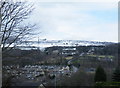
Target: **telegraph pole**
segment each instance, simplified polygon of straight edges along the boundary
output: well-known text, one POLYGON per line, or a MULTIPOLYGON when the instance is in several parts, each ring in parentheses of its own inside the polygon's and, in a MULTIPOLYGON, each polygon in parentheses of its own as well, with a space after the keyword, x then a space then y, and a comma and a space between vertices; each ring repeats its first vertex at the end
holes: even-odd
POLYGON ((38 38, 38 51, 39 49, 39 36, 38 38))

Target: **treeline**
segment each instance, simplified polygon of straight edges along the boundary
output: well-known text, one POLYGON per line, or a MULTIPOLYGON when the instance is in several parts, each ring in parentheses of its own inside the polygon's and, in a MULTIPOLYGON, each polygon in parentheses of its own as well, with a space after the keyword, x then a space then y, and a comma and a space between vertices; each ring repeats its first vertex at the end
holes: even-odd
POLYGON ((44 54, 42 51, 38 50, 22 50, 18 49, 14 49, 9 52, 7 52, 1 56, 3 56, 3 59, 7 57, 14 57, 15 59, 15 57, 19 58, 24 57, 29 57, 37 59, 43 58, 41 57, 45 55, 44 54))
POLYGON ((3 65, 13 65, 20 64, 18 65, 23 66, 29 64, 33 64, 39 61, 44 61, 42 60, 46 58, 44 58, 45 56, 44 52, 43 52, 39 50, 26 50, 14 49, 9 52, 6 52, 6 53, 2 55, 2 61, 3 65))
POLYGON ((104 46, 104 48, 100 48, 95 50, 96 55, 97 54, 104 55, 114 55, 118 54, 118 51, 120 51, 119 47, 120 49, 120 43, 116 44, 118 43, 114 44, 111 44, 107 46, 104 46))

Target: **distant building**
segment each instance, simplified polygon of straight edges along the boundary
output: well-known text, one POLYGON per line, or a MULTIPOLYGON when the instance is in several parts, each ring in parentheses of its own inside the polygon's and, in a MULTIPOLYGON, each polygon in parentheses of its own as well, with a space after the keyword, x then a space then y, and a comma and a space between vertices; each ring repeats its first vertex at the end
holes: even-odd
POLYGON ((77 54, 77 51, 75 47, 65 47, 62 49, 62 53, 60 54, 67 56, 71 56, 77 54))

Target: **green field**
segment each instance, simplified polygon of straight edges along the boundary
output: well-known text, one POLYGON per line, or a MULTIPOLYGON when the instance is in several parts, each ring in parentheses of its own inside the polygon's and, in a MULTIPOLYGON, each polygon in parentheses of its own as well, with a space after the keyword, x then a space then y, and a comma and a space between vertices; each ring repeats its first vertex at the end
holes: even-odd
POLYGON ((111 55, 86 55, 92 57, 104 58, 107 57, 105 58, 110 58, 110 59, 115 57, 111 55))
POLYGON ((67 60, 73 59, 72 55, 71 57, 69 56, 70 57, 65 57, 66 61, 67 60))

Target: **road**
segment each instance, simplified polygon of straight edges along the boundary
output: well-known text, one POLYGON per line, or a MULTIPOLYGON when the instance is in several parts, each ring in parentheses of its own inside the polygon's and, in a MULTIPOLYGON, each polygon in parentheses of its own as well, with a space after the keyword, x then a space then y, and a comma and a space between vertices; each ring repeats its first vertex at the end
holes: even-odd
POLYGON ((76 71, 77 73, 78 68, 74 66, 72 66, 74 74, 76 71))

